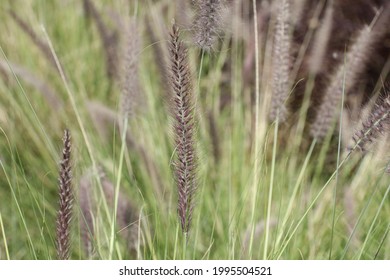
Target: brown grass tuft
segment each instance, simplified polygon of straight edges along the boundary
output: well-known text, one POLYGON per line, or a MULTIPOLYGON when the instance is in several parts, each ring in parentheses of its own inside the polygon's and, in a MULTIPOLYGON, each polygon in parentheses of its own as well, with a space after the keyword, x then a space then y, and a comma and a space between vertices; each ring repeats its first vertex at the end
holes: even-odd
POLYGON ((59 208, 57 216, 57 222, 56 239, 57 251, 58 259, 65 260, 69 259, 70 241, 70 224, 72 217, 73 196, 72 185, 71 179, 72 180, 70 159, 71 153, 71 138, 69 130, 66 129, 64 133, 63 144, 64 148, 63 149, 62 158, 60 166, 59 179, 59 208))

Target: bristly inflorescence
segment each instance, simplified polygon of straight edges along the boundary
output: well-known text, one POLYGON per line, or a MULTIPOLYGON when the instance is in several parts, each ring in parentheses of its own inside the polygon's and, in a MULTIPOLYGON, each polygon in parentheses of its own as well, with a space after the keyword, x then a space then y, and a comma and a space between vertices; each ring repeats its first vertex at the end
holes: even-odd
POLYGON ((177 159, 175 163, 175 172, 178 191, 178 213, 181 224, 182 230, 186 235, 189 231, 193 209, 193 198, 196 187, 196 175, 195 169, 196 167, 194 135, 195 126, 194 121, 194 98, 191 83, 191 77, 187 55, 187 51, 183 43, 179 37, 179 29, 174 23, 172 29, 170 36, 170 43, 169 47, 170 59, 170 81, 172 93, 172 114, 174 118, 174 131, 177 154, 177 159))
POLYGON ((332 78, 328 87, 325 92, 322 104, 318 110, 316 118, 311 127, 311 133, 312 137, 321 140, 326 136, 331 126, 337 111, 344 92, 348 92, 350 88, 354 85, 358 76, 362 71, 371 50, 371 47, 375 42, 371 28, 368 25, 361 30, 356 42, 352 45, 350 50, 346 55, 346 62, 340 65, 332 78))
POLYGON ((140 36, 137 23, 135 18, 132 18, 126 26, 124 32, 126 36, 125 41, 123 48, 123 64, 121 76, 121 97, 122 117, 125 118, 132 116, 134 113, 136 105, 139 105, 140 101, 140 95, 139 72, 138 66, 139 64, 140 42, 140 36))
POLYGON ((363 128, 355 133, 355 135, 353 138, 355 142, 355 147, 359 147, 361 150, 365 150, 365 147, 367 143, 371 142, 381 134, 384 134, 386 131, 386 126, 390 126, 390 96, 387 96, 381 104, 377 104, 374 109, 370 115, 362 124, 363 128))
POLYGON ((376 44, 381 40, 387 29, 388 21, 388 10, 385 10, 380 16, 378 21, 373 20, 374 26, 364 26, 359 32, 354 42, 350 47, 345 56, 345 61, 343 61, 335 71, 325 92, 321 106, 318 108, 316 118, 311 127, 311 136, 318 140, 322 140, 328 133, 339 109, 342 96, 350 91, 366 68, 367 64, 376 44))
POLYGON ((222 19, 221 13, 223 6, 222 0, 195 0, 194 3, 196 11, 196 15, 194 20, 195 44, 205 51, 211 51, 218 37, 219 32, 222 19))
POLYGON ((288 111, 285 103, 288 97, 289 91, 289 86, 290 58, 291 38, 290 23, 289 0, 280 0, 278 4, 278 11, 275 30, 275 35, 273 55, 272 59, 273 75, 273 91, 270 115, 270 119, 273 121, 279 118, 279 120, 283 122, 287 117, 288 111))
POLYGON ((59 179, 59 208, 57 216, 56 242, 58 259, 65 260, 69 259, 70 241, 70 224, 72 217, 73 194, 72 187, 72 179, 70 158, 71 154, 71 138, 69 130, 66 129, 64 133, 63 143, 64 147, 63 148, 62 159, 60 164, 59 179))

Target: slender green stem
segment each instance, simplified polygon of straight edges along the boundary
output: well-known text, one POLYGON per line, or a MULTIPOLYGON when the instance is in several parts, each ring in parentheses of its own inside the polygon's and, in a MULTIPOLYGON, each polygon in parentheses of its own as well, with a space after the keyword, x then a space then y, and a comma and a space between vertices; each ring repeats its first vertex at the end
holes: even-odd
POLYGON ((254 144, 255 148, 254 157, 254 171, 252 190, 250 195, 252 196, 252 200, 251 204, 252 208, 251 217, 250 224, 251 222, 251 232, 249 245, 248 250, 251 257, 252 251, 253 241, 255 226, 255 219, 256 203, 258 187, 259 159, 259 138, 258 140, 259 132, 259 104, 260 92, 259 69, 259 47, 258 30, 257 9, 256 0, 253 0, 254 25, 255 39, 255 123, 254 144))
POLYGON ((345 163, 349 158, 350 157, 353 150, 351 150, 347 155, 340 163, 339 165, 324 185, 310 204, 297 224, 292 231, 291 235, 288 237, 277 257, 277 259, 279 259, 298 229, 307 215, 319 198, 335 177, 338 171, 345 163))
POLYGON ((361 259, 363 253, 374 227, 380 213, 384 205, 388 195, 390 191, 390 185, 389 185, 378 208, 376 212, 376 214, 372 222, 363 244, 361 248, 360 252, 358 256, 358 259, 361 259))
POLYGON ((2 233, 4 244, 5 249, 7 258, 7 260, 11 260, 10 259, 8 248, 7 240, 4 228, 2 217, 1 212, 0 214, 0 225, 2 233))
POLYGON ((283 236, 284 231, 286 227, 288 218, 290 217, 292 210, 296 202, 295 199, 297 195, 299 188, 299 187, 302 182, 303 181, 305 172, 307 168, 313 152, 316 142, 317 141, 313 140, 308 153, 306 156, 305 160, 297 180, 293 189, 293 192, 290 197, 288 206, 281 224, 280 234, 277 239, 275 246, 276 247, 278 247, 280 243, 283 236))
POLYGON ((268 245, 270 222, 270 218, 272 202, 273 188, 274 184, 275 172, 277 145, 277 141, 279 122, 279 111, 276 120, 274 134, 273 152, 272 155, 271 176, 269 189, 268 200, 267 212, 265 228, 265 236, 264 249, 263 258, 265 261, 268 257, 268 245))
MULTIPOLYGON (((339 179, 339 173, 337 168, 336 170, 336 180, 334 189, 333 194, 333 201, 332 222, 332 227, 330 244, 329 259, 330 261, 332 258, 332 253, 334 237, 334 232, 336 217, 337 192, 338 183, 339 179)), ((335 166, 339 166, 340 160, 341 151, 341 147, 342 143, 341 142, 342 138, 343 120, 344 98, 345 100, 345 70, 344 72, 343 83, 342 98, 340 106, 340 110, 339 129, 338 150, 337 157, 337 165, 335 166)))
POLYGON ((115 191, 114 210, 112 216, 111 233, 110 237, 109 258, 111 260, 113 256, 113 251, 116 238, 116 230, 115 232, 116 226, 116 222, 118 205, 120 189, 120 184, 122 176, 122 171, 125 151, 126 149, 126 135, 128 124, 128 118, 126 117, 124 121, 123 129, 121 138, 122 142, 120 153, 117 178, 115 189, 115 191))
POLYGON ((390 222, 389 224, 384 235, 382 239, 375 255, 374 260, 376 260, 378 256, 381 249, 382 247, 383 249, 383 245, 386 240, 387 237, 390 230, 390 222))

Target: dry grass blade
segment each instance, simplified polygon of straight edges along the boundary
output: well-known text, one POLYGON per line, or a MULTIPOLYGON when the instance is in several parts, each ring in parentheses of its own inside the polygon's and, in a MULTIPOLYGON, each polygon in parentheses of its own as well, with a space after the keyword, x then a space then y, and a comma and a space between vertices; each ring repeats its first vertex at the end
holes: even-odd
POLYGON ((174 128, 174 132, 177 151, 177 160, 175 164, 175 169, 178 192, 178 213, 181 224, 182 230, 186 235, 189 231, 193 209, 193 198, 196 187, 195 155, 194 130, 194 101, 189 65, 187 59, 187 51, 183 43, 179 37, 179 28, 174 24, 172 28, 169 52, 170 50, 171 74, 170 78, 173 96, 172 114, 175 120, 174 128))
POLYGON ((64 133, 63 144, 64 148, 63 149, 62 158, 60 166, 59 179, 59 208, 57 216, 57 222, 56 239, 57 251, 58 259, 65 260, 69 259, 70 241, 70 224, 72 217, 72 211, 73 199, 71 167, 70 159, 71 153, 71 143, 69 130, 66 129, 64 133))

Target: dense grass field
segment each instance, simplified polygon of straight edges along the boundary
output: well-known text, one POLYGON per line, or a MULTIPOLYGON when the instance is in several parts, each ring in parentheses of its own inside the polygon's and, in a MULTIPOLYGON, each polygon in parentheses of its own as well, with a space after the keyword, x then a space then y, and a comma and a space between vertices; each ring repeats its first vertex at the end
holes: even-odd
MULTIPOLYGON (((362 120, 346 125, 345 110, 339 101, 330 131, 324 139, 311 138, 308 117, 314 79, 312 75, 296 81, 293 77, 299 59, 294 60, 287 72, 291 73, 287 95, 293 99, 297 85, 305 90, 302 104, 285 119, 269 117, 275 80, 272 54, 274 49, 275 23, 266 28, 252 19, 261 17, 263 5, 257 0, 258 10, 255 14, 252 0, 242 7, 245 20, 236 13, 241 1, 229 3, 214 15, 219 23, 211 49, 201 50, 193 23, 190 1, 147 0, 89 1, 73 0, 55 1, 37 0, 15 1, 1 0, 0 5, 0 203, 0 259, 57 259, 56 226, 59 196, 59 169, 65 128, 70 131, 73 203, 70 227, 70 259, 390 259, 390 175, 387 171, 390 153, 387 137, 377 138, 363 153, 352 137, 362 120), (169 52, 173 21, 180 30, 180 39, 188 50, 189 99, 193 102, 188 112, 194 134, 190 144, 194 150, 193 179, 192 219, 188 232, 184 232, 178 216, 178 189, 177 170, 180 166, 180 154, 183 150, 178 143, 178 113, 172 87, 172 57, 169 52)), ((281 23, 271 12, 270 21, 281 23)), ((301 49, 305 56, 305 45, 301 49)))

